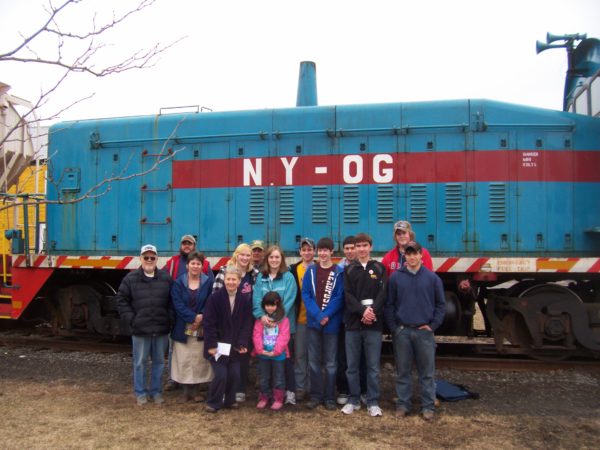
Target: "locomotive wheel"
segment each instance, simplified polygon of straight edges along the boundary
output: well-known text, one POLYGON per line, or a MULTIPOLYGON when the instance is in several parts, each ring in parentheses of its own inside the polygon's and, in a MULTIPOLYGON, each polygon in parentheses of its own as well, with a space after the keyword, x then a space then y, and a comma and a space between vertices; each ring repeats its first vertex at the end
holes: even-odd
POLYGON ((583 303, 580 297, 568 288, 555 284, 546 284, 538 285, 540 284, 533 286, 526 289, 517 296, 521 298, 531 298, 539 296, 545 299, 545 306, 548 306, 554 303, 566 301, 572 301, 574 300, 583 303))
MULTIPOLYGON (((536 301, 537 306, 541 310, 555 303, 561 303, 566 301, 582 303, 581 298, 571 290, 563 286, 555 284, 540 284, 526 288, 519 294, 518 298, 528 298, 536 301)), ((536 359, 544 361, 558 361, 566 359, 576 353, 563 350, 541 350, 531 349, 530 355, 536 359)))
POLYGON ((439 329, 439 334, 455 335, 462 319, 462 308, 458 296, 454 292, 448 291, 444 291, 445 296, 446 308, 444 320, 439 329))

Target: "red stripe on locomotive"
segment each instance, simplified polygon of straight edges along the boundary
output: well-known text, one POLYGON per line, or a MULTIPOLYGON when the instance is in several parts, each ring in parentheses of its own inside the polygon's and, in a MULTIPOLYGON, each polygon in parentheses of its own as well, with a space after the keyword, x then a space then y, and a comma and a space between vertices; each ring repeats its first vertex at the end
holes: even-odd
POLYGON ((173 161, 173 189, 257 186, 369 184, 390 183, 442 183, 467 181, 480 182, 521 181, 574 182, 600 182, 600 173, 594 169, 600 166, 600 152, 582 151, 497 151, 374 154, 358 155, 323 155, 222 159, 173 161))

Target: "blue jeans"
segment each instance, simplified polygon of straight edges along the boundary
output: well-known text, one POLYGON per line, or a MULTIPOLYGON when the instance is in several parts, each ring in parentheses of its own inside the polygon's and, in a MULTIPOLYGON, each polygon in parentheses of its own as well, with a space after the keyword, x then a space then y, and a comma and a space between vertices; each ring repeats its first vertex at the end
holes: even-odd
POLYGON ((347 368, 346 373, 350 395, 349 402, 354 405, 359 405, 361 389, 360 386, 360 366, 361 354, 364 353, 366 363, 367 375, 367 406, 377 406, 380 394, 379 380, 382 339, 382 332, 377 330, 346 330, 345 342, 347 361, 347 368))
POLYGON ((296 325, 296 331, 294 345, 295 354, 294 357, 295 359, 294 364, 296 387, 297 390, 308 391, 308 371, 307 348, 307 334, 306 336, 307 325, 298 323, 296 325))
POLYGON ((168 334, 155 336, 132 336, 133 368, 133 372, 134 390, 136 397, 140 397, 149 396, 154 398, 157 395, 162 393, 162 376, 165 365, 165 355, 168 345, 168 334), (151 368, 150 385, 149 390, 146 386, 146 370, 150 357, 152 361, 151 368))
POLYGON ((171 377, 172 356, 174 344, 172 339, 169 335, 168 340, 168 368, 167 366, 168 372, 168 381, 171 382, 176 383, 171 377))
POLYGON ((393 333, 393 345, 396 368, 396 392, 398 399, 397 408, 411 411, 412 379, 412 366, 414 361, 418 374, 421 391, 421 403, 422 411, 433 411, 435 398, 435 383, 434 379, 435 365, 435 340, 434 335, 431 331, 412 328, 398 328, 393 333))
POLYGON ((309 363, 310 383, 311 387, 310 392, 311 399, 328 402, 329 401, 334 401, 337 369, 337 354, 338 334, 327 334, 320 330, 307 328, 308 359, 309 363))
POLYGON ((285 390, 285 360, 277 360, 262 358, 258 357, 260 389, 260 392, 270 396, 272 392, 272 388, 281 390, 285 390))

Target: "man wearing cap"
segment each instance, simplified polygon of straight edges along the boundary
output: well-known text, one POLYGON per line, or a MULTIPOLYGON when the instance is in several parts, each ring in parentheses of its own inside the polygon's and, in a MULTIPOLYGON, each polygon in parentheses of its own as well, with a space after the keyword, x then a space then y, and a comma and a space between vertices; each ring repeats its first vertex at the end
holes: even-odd
POLYGON ((299 252, 301 260, 295 264, 291 264, 289 269, 295 279, 297 286, 297 294, 294 306, 296 311, 296 332, 290 349, 294 357, 294 369, 297 395, 302 399, 304 393, 308 392, 309 385, 308 380, 308 364, 307 341, 307 314, 305 306, 302 300, 302 288, 304 275, 309 267, 314 262, 315 248, 314 240, 308 237, 301 238, 299 252))
POLYGON ((168 336, 171 326, 171 318, 170 289, 172 280, 168 273, 162 270, 157 270, 157 248, 153 245, 147 244, 142 247, 140 253, 141 267, 127 274, 121 282, 116 298, 120 317, 124 325, 131 331, 133 352, 133 369, 134 391, 138 405, 145 405, 150 399, 158 404, 163 403, 161 380, 165 364, 165 354, 168 343, 168 336), (152 361, 149 388, 146 381, 146 368, 149 357, 152 361))
POLYGON ((264 256, 264 242, 261 240, 253 240, 250 245, 252 253, 252 261, 254 268, 260 271, 262 269, 262 265, 264 256))
POLYGON ((406 265, 395 271, 390 278, 385 311, 385 320, 392 333, 396 372, 396 392, 398 399, 396 407, 396 416, 400 418, 405 416, 412 410, 412 369, 413 361, 417 369, 421 391, 421 413, 425 420, 432 420, 434 416, 435 388, 435 343, 434 332, 443 322, 445 311, 445 303, 443 285, 439 277, 422 264, 422 248, 418 243, 411 241, 405 245, 406 265))
MULTIPOLYGON (((179 254, 171 257, 167 262, 165 268, 174 281, 187 271, 187 257, 191 252, 196 250, 196 239, 191 234, 183 235, 180 241, 180 249, 179 254)), ((206 257, 203 261, 203 268, 202 270, 204 274, 208 275, 210 270, 210 265, 206 257)))
MULTIPOLYGON (((391 250, 383 257, 382 262, 386 268, 388 277, 392 274, 391 273, 405 265, 406 261, 405 255, 405 246, 410 241, 414 241, 416 237, 415 233, 412 229, 410 222, 402 220, 394 223, 394 233, 393 238, 396 243, 396 247, 391 250)), ((433 263, 429 252, 424 248, 422 248, 422 264, 427 268, 433 271, 433 263)))

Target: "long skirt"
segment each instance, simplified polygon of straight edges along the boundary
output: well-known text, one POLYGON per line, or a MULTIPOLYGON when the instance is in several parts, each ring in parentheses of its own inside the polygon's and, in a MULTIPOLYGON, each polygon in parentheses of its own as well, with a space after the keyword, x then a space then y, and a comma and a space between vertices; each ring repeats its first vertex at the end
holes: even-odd
POLYGON ((171 370, 171 379, 182 384, 197 384, 210 382, 213 378, 213 371, 209 362, 203 356, 204 341, 199 341, 194 337, 188 337, 187 343, 183 343, 174 341, 171 370))

